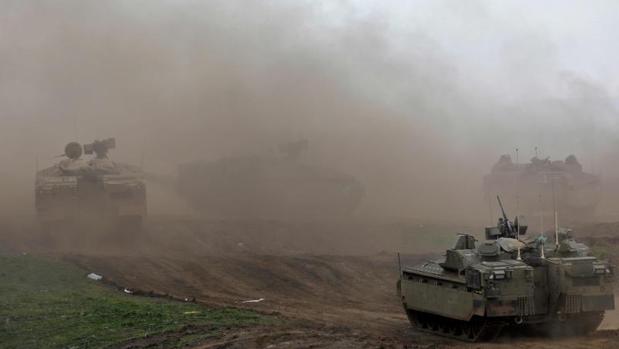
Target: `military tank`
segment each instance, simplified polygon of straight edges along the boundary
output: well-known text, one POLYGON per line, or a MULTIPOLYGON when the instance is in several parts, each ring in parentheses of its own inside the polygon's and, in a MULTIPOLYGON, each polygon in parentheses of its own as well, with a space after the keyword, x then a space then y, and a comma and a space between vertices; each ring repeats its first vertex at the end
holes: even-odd
POLYGON ((263 218, 268 219, 322 217, 338 217, 350 215, 359 206, 364 194, 364 189, 360 182, 352 176, 340 173, 331 169, 305 163, 299 159, 309 146, 306 140, 281 144, 279 156, 244 156, 223 158, 213 162, 193 162, 179 166, 178 179, 178 191, 194 208, 207 216, 219 218, 263 218))
POLYGON ((596 330, 602 320, 605 311, 615 309, 613 292, 614 274, 610 264, 591 255, 587 246, 574 240, 568 230, 558 229, 554 234, 554 241, 548 242, 544 234, 524 238, 528 227, 516 218, 513 222, 508 219, 499 198, 499 205, 503 213, 496 227, 485 228, 485 241, 478 241, 471 235, 459 233, 455 246, 447 250, 444 258, 401 268, 398 293, 406 313, 412 325, 419 330, 467 341, 493 340, 506 326, 519 330, 540 331, 550 334, 582 334, 596 330))
POLYGON ((90 230, 99 227, 139 230, 147 213, 146 200, 146 189, 141 170, 137 167, 112 161, 108 157, 108 152, 116 146, 115 138, 111 138, 82 146, 79 142, 71 142, 65 148, 64 159, 52 166, 37 172, 35 186, 35 203, 37 218, 45 230, 63 229, 76 226, 81 227, 88 226, 90 230), (87 161, 81 158, 84 153, 95 157, 87 161))
POLYGON ((574 155, 570 155, 564 160, 557 160, 553 161, 549 158, 543 158, 533 157, 529 163, 517 163, 513 162, 510 155, 502 155, 489 174, 484 177, 484 188, 486 199, 489 203, 493 203, 495 195, 500 195, 504 199, 506 204, 517 209, 519 214, 523 214, 531 219, 552 224, 555 210, 561 222, 578 223, 594 221, 597 206, 601 197, 601 182, 599 176, 584 171, 583 167, 574 155))

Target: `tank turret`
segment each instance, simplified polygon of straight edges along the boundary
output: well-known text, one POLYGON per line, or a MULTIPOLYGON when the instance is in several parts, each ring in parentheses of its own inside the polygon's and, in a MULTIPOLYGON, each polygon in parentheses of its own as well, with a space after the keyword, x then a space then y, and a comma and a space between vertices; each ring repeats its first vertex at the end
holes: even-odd
POLYGON ((95 226, 129 227, 138 231, 146 214, 146 189, 141 170, 137 167, 112 161, 108 157, 109 150, 114 149, 116 145, 114 137, 101 141, 97 141, 83 146, 77 142, 72 142, 66 145, 63 159, 56 164, 37 173, 35 187, 35 201, 37 216, 44 230, 53 227, 64 230, 76 225, 89 227, 86 231, 95 226), (89 162, 81 158, 83 154, 95 155, 89 162))
POLYGON ((330 168, 302 161, 302 154, 308 151, 308 140, 295 141, 278 145, 278 153, 260 156, 251 156, 227 157, 209 162, 198 161, 179 165, 178 192, 195 209, 207 216, 218 218, 301 219, 350 216, 357 208, 364 197, 364 187, 357 178, 330 168))

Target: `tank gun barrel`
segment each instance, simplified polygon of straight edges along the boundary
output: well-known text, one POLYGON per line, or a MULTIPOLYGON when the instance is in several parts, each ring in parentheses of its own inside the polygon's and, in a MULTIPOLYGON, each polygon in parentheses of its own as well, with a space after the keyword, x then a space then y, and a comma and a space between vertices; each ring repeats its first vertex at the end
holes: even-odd
POLYGON ((511 236, 513 236, 515 232, 514 233, 514 228, 506 213, 500 197, 501 196, 497 195, 497 198, 499 206, 501 210, 504 222, 504 228, 507 233, 511 236))
POLYGON ((502 203, 501 199, 499 195, 497 195, 497 197, 498 203, 502 213, 504 220, 508 220, 508 218, 504 209, 504 207, 502 203))

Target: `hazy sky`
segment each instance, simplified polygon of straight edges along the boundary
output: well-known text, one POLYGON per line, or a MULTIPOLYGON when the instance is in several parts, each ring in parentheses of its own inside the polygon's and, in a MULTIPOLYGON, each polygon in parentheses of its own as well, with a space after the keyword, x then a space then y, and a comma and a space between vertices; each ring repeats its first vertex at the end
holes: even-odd
POLYGON ((119 144, 114 158, 132 162, 144 161, 148 168, 172 172, 178 163, 193 160, 212 160, 229 155, 272 152, 276 144, 301 137, 311 139, 311 160, 359 175, 378 204, 393 201, 393 206, 419 208, 416 197, 435 196, 438 203, 452 198, 461 187, 470 188, 461 198, 475 196, 483 174, 501 154, 520 148, 522 160, 531 157, 535 146, 557 159, 574 152, 589 170, 616 175, 618 137, 616 44, 618 3, 613 1, 281 1, 116 0, 104 1, 58 0, 54 1, 0 0, 0 162, 13 164, 0 170, 7 175, 31 180, 35 158, 48 165, 68 141, 116 136, 119 144))
MULTIPOLYGON (((538 63, 550 63, 555 73, 564 70, 575 71, 599 82, 609 88, 613 95, 617 94, 617 68, 615 63, 616 47, 617 12, 619 5, 616 1, 573 1, 550 0, 544 1, 404 1, 370 2, 366 1, 352 2, 359 16, 379 18, 388 25, 391 39, 395 45, 409 46, 405 36, 419 31, 435 39, 460 68, 463 76, 475 79, 475 83, 483 83, 485 79, 496 82, 505 77, 497 74, 503 72, 510 59, 524 59, 533 54, 536 59, 546 56, 547 61, 538 63), (523 45, 523 52, 509 51, 509 46, 523 45), (526 50, 528 42, 536 52, 526 50), (474 74, 466 74, 467 70, 474 74)), ((333 12, 334 21, 347 14, 346 6, 328 6, 333 12)), ((565 93, 559 89, 556 94, 565 93)))

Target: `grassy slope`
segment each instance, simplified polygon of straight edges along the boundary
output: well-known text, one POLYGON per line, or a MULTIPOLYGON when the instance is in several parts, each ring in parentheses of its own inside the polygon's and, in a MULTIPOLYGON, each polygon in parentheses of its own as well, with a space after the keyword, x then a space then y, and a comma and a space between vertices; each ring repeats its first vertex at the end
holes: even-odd
POLYGON ((66 263, 28 256, 8 257, 0 256, 0 348, 113 348, 128 340, 181 330, 187 326, 195 326, 209 329, 182 338, 170 337, 155 347, 160 348, 175 348, 216 335, 221 328, 265 323, 273 320, 249 311, 233 309, 212 309, 197 305, 158 299, 130 296, 102 286, 98 282, 87 279, 83 271, 66 263))

